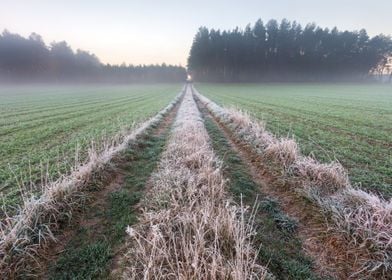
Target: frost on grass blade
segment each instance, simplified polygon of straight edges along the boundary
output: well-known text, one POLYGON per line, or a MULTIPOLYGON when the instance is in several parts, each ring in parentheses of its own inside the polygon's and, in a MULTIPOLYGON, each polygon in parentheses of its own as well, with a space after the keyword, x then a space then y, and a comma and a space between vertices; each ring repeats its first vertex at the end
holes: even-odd
POLYGON ((157 170, 152 177, 152 187, 142 204, 144 210, 139 225, 127 229, 130 238, 126 260, 126 272, 123 279, 167 279, 173 278, 194 279, 265 279, 270 276, 265 268, 256 262, 257 252, 252 243, 255 235, 252 222, 247 222, 245 216, 246 208, 241 205, 236 205, 231 201, 226 192, 226 182, 222 175, 221 164, 212 150, 207 132, 189 88, 179 109, 170 138, 157 170))
POLYGON ((356 260, 357 270, 353 276, 362 279, 390 279, 392 272, 392 200, 387 201, 380 197, 352 187, 346 171, 339 162, 319 163, 316 159, 302 156, 298 150, 297 145, 293 139, 278 139, 271 134, 265 131, 265 126, 257 120, 252 118, 246 113, 233 109, 222 108, 193 89, 195 95, 223 125, 229 128, 235 137, 249 146, 262 158, 272 160, 279 164, 284 176, 298 180, 301 185, 299 191, 313 201, 319 207, 322 212, 327 214, 333 221, 332 231, 345 236, 349 252, 356 260))
POLYGON ((49 242, 56 241, 54 232, 58 229, 59 223, 69 218, 71 213, 75 207, 79 207, 83 197, 87 185, 96 179, 96 175, 103 176, 105 169, 112 159, 119 153, 127 148, 129 144, 133 142, 150 127, 157 124, 175 105, 180 100, 181 92, 171 103, 155 116, 137 126, 133 131, 121 137, 122 141, 114 144, 108 144, 104 150, 97 152, 91 149, 89 159, 74 170, 70 175, 62 176, 57 180, 52 182, 48 181, 46 185, 42 186, 42 194, 38 197, 33 195, 25 199, 24 203, 19 209, 17 214, 13 216, 6 215, 0 224, 0 278, 5 279, 14 278, 20 275, 28 274, 35 269, 36 263, 36 258, 40 253, 40 249, 45 247, 49 242))

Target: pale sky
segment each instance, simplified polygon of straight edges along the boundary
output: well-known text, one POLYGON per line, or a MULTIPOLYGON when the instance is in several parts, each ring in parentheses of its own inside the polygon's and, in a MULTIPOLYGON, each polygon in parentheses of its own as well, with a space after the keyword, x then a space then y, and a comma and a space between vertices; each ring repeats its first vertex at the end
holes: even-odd
POLYGON ((48 45, 52 41, 67 41, 74 50, 79 48, 96 54, 102 62, 119 64, 123 62, 135 64, 165 63, 186 65, 186 61, 193 38, 200 26, 218 29, 231 29, 237 26, 244 27, 249 23, 253 23, 261 17, 265 22, 272 18, 280 20, 284 18, 298 21, 303 25, 312 21, 323 27, 332 27, 336 26, 340 29, 357 30, 365 27, 371 36, 379 33, 392 34, 392 0, 330 0, 326 1, 306 0, 251 0, 247 1, 211 0, 137 0, 23 0, 0 0, 0 30, 7 29, 12 32, 27 36, 33 32, 40 34, 48 45))

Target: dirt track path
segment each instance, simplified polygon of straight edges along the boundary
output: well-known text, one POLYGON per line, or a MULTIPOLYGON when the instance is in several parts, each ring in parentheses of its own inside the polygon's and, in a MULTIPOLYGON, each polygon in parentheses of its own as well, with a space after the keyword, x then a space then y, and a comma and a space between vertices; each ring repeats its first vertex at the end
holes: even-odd
MULTIPOLYGON (((341 279, 347 279, 352 267, 346 256, 340 247, 340 241, 329 236, 324 218, 314 206, 293 192, 294 182, 283 181, 269 163, 255 154, 251 149, 236 139, 227 128, 216 119, 204 106, 201 102, 197 102, 216 151, 222 158, 227 167, 226 175, 238 188, 238 192, 248 192, 249 196, 247 203, 251 204, 256 197, 261 197, 263 203, 273 203, 272 209, 262 209, 259 217, 261 246, 270 242, 266 248, 270 251, 262 252, 265 264, 271 267, 277 279, 319 279, 308 276, 316 274, 321 278, 330 277, 341 279), (313 267, 302 255, 303 251, 315 262, 313 267), (297 221, 293 228, 286 228, 293 226, 292 221, 297 221), (278 204, 274 205, 275 198, 278 204)), ((43 264, 43 274, 51 278, 74 271, 82 275, 91 275, 90 268, 98 269, 98 275, 117 280, 122 273, 121 257, 124 253, 124 228, 137 222, 138 202, 145 191, 150 188, 150 176, 154 169, 165 146, 165 142, 181 102, 156 126, 152 128, 137 142, 138 144, 125 152, 123 157, 117 160, 104 187, 97 191, 92 191, 87 206, 79 213, 75 213, 77 217, 59 239, 58 245, 48 248, 48 258, 43 264), (82 263, 87 260, 93 263, 82 263), (89 255, 84 256, 87 250, 89 255)))
MULTIPOLYGON (((181 99, 167 117, 163 119, 160 125, 153 130, 151 137, 154 138, 164 138, 164 145, 161 147, 159 155, 155 158, 154 168, 144 180, 143 193, 146 193, 151 187, 151 175, 155 169, 156 166, 159 161, 161 154, 165 148, 167 139, 171 129, 179 108, 183 100, 181 99)), ((126 243, 122 242, 123 243, 118 245, 112 261, 110 266, 108 278, 115 280, 121 278, 124 270, 123 263, 122 259, 126 249, 126 243)), ((138 205, 135 205, 133 210, 138 211, 138 205)))
POLYGON ((328 232, 328 223, 318 209, 294 191, 295 186, 295 182, 290 182, 283 180, 269 162, 254 153, 251 148, 246 145, 233 136, 230 130, 223 124, 198 100, 199 106, 218 128, 227 140, 231 149, 238 155, 247 168, 254 182, 256 182, 262 193, 277 200, 284 213, 298 222, 296 231, 297 235, 301 241, 303 249, 306 253, 315 263, 314 270, 317 274, 323 277, 338 279, 348 279, 349 275, 353 273, 352 269, 354 260, 349 260, 344 250, 344 241, 335 236, 331 236, 328 232))
POLYGON ((151 128, 118 158, 114 161, 108 179, 100 189, 89 193, 88 203, 80 213, 75 213, 75 218, 58 239, 58 242, 47 250, 47 258, 43 263, 41 277, 48 279, 59 277, 87 277, 93 275, 108 277, 111 270, 115 270, 118 258, 123 253, 122 242, 127 224, 131 224, 137 221, 137 204, 147 187, 150 175, 154 169, 164 148, 167 136, 182 100, 160 121, 159 125, 151 128), (83 257, 84 251, 89 251, 89 255, 84 256, 92 259, 90 265, 83 257), (88 265, 93 266, 97 273, 89 270, 88 265), (93 260, 94 258, 99 260, 101 256, 101 263, 93 260), (96 247, 103 243, 105 247, 96 247))

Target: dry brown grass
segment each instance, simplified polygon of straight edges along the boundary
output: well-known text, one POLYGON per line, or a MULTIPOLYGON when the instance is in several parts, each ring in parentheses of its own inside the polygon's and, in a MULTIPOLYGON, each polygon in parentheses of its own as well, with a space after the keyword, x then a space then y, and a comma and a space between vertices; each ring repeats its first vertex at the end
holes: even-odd
POLYGON ((329 212, 334 222, 333 228, 344 235, 349 246, 348 255, 354 258, 357 268, 356 273, 351 277, 362 279, 391 279, 392 273, 392 201, 386 201, 377 196, 364 191, 348 187, 348 188, 329 197, 319 197, 319 203, 325 211, 329 212))
POLYGON ((253 247, 252 243, 255 233, 253 229, 253 213, 247 213, 247 209, 242 205, 236 205, 231 201, 226 192, 226 183, 221 171, 221 165, 210 147, 208 135, 189 89, 180 107, 168 145, 163 155, 158 168, 154 174, 152 180, 153 187, 147 195, 142 205, 144 209, 138 225, 127 230, 130 237, 129 249, 126 258, 126 264, 127 270, 123 279, 265 279, 268 275, 266 269, 256 263, 257 250, 253 247))
POLYGON ((262 158, 279 162, 284 176, 300 181, 301 187, 298 191, 311 199, 328 218, 332 220, 331 231, 346 238, 347 255, 354 260, 356 272, 352 275, 352 279, 392 279, 392 200, 387 201, 377 196, 352 187, 346 171, 341 164, 336 162, 328 163, 321 163, 312 158, 301 156, 294 140, 290 139, 278 139, 265 131, 264 124, 256 124, 260 122, 247 115, 233 109, 224 109, 194 90, 195 95, 200 99, 220 122, 230 129, 234 136, 253 148, 256 153, 260 154, 262 158), (252 135, 243 135, 248 133, 252 135))
POLYGON ((298 156, 298 147, 296 142, 292 139, 287 139, 283 138, 278 141, 267 146, 264 150, 264 154, 267 159, 270 159, 279 164, 286 170, 297 160, 298 156))
POLYGON ((106 170, 110 167, 111 160, 150 127, 158 123, 173 107, 180 97, 179 95, 175 100, 154 117, 141 124, 127 134, 116 137, 114 141, 108 141, 99 152, 93 147, 89 152, 89 157, 86 162, 75 167, 69 175, 60 177, 57 181, 46 180, 45 184, 41 187, 41 195, 38 197, 32 194, 23 196, 23 203, 18 210, 18 214, 11 216, 5 214, 0 223, 0 279, 12 279, 22 275, 29 275, 39 264, 36 260, 45 247, 51 242, 56 242, 55 234, 61 224, 71 218, 73 210, 81 205, 85 199, 85 188, 90 184, 104 179, 106 170))
POLYGON ((323 195, 329 195, 334 193, 345 188, 350 185, 350 183, 347 172, 341 164, 337 162, 325 163, 319 163, 314 159, 310 157, 306 157, 300 156, 290 167, 290 174, 296 177, 301 178, 306 181, 305 185, 310 185, 313 187, 318 187, 323 195))

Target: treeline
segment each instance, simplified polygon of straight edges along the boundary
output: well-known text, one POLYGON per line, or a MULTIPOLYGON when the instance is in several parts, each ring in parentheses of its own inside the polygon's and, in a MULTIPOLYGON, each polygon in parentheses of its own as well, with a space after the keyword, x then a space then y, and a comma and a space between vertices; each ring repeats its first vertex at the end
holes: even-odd
POLYGON ((86 51, 80 50, 74 52, 70 46, 65 42, 56 42, 47 47, 40 35, 33 33, 27 38, 5 31, 0 36, 0 82, 111 82, 121 83, 144 82, 183 82, 186 78, 186 69, 180 66, 164 65, 142 65, 138 66, 128 65, 116 65, 102 64, 96 56, 86 51))
POLYGON ((291 22, 285 19, 280 22, 271 19, 266 25, 259 19, 253 26, 249 25, 243 30, 238 28, 222 31, 202 27, 195 36, 188 60, 188 67, 194 79, 200 81, 225 81, 229 82, 254 81, 308 81, 331 80, 363 80, 372 77, 371 73, 388 67, 388 59, 392 54, 392 40, 389 36, 379 35, 371 38, 364 29, 357 31, 339 31, 336 27, 331 30, 322 28, 312 23, 303 27, 295 21, 291 22))

